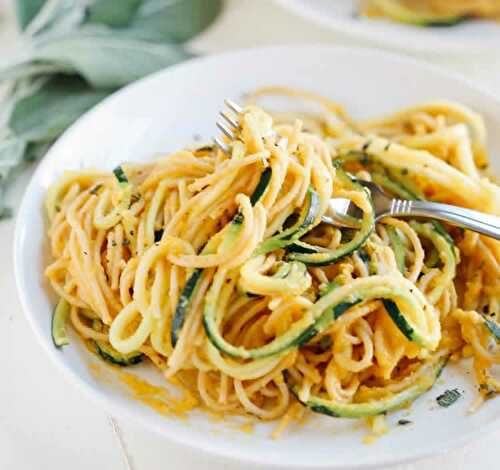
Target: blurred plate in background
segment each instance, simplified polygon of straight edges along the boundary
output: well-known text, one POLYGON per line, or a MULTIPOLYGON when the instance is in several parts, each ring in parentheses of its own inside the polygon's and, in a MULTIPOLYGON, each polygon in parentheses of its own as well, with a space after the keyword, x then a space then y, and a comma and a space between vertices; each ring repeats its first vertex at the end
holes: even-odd
POLYGON ((359 17, 358 11, 361 0, 276 0, 282 7, 294 12, 298 15, 344 34, 361 39, 372 45, 376 45, 411 52, 429 52, 437 54, 465 54, 496 51, 500 43, 500 22, 479 20, 473 20, 448 27, 421 27, 398 23, 387 20, 366 18, 359 17))

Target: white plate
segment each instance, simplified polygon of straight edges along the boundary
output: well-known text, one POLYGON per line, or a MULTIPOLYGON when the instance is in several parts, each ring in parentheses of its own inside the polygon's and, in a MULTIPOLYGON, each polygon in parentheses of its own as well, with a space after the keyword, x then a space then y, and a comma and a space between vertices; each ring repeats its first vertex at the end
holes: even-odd
POLYGON ((360 0, 275 0, 285 8, 294 12, 298 15, 350 36, 360 38, 372 45, 378 45, 403 51, 462 54, 485 52, 497 49, 500 42, 500 23, 493 21, 477 20, 469 21, 450 27, 441 27, 425 28, 402 24, 391 21, 379 19, 362 18, 357 15, 360 0))
MULTIPOLYGON (((393 431, 370 447, 360 443, 367 430, 359 423, 316 416, 303 427, 291 427, 279 441, 269 439, 270 424, 261 424, 250 435, 235 430, 235 423, 217 423, 199 412, 186 421, 163 417, 129 397, 126 390, 108 380, 99 380, 89 371, 88 363, 96 361, 76 337, 64 350, 56 350, 51 342, 50 321, 53 303, 42 274, 47 256, 43 203, 48 186, 65 170, 93 166, 111 169, 120 162, 145 159, 156 153, 179 149, 199 135, 208 140, 215 131, 215 120, 225 97, 240 99, 242 94, 259 86, 277 84, 312 90, 329 96, 341 103, 357 118, 375 116, 432 98, 445 98, 458 100, 482 112, 486 118, 490 132, 489 147, 493 155, 500 155, 500 107, 499 102, 464 82, 416 62, 372 50, 328 47, 305 46, 263 48, 197 59, 156 74, 122 90, 88 113, 60 138, 41 163, 28 187, 18 215, 14 246, 16 279, 25 313, 44 349, 72 382, 117 417, 130 417, 170 439, 212 452, 248 461, 294 467, 362 468, 405 461, 440 452, 475 438, 498 424, 500 416, 500 400, 491 400, 473 416, 466 415, 466 409, 476 395, 473 377, 464 373, 463 366, 446 368, 443 381, 411 407, 410 418, 415 424, 404 427, 392 426, 407 411, 397 412, 388 418, 393 431), (457 387, 465 391, 463 398, 450 409, 437 409, 434 398, 447 387, 457 387)), ((156 373, 138 368, 139 372, 162 382, 156 373)))

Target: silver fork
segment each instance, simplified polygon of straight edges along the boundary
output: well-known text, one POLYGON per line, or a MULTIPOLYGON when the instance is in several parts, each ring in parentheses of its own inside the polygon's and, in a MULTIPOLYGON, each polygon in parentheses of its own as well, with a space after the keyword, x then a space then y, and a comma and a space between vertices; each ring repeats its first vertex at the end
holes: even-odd
MULTIPOLYGON (((386 194, 380 186, 372 182, 356 180, 370 191, 375 209, 375 220, 378 221, 385 217, 425 217, 440 220, 456 226, 474 231, 500 240, 500 217, 456 206, 428 201, 395 199, 386 194)), ((327 212, 322 217, 322 222, 339 227, 358 228, 360 224, 361 212, 359 208, 348 199, 340 198, 331 198, 327 212)), ((232 116, 225 111, 221 111, 220 115, 224 120, 218 120, 216 124, 220 131, 232 141, 236 139, 240 126, 237 116, 242 112, 243 108, 229 99, 225 99, 225 104, 237 117, 232 116)), ((213 141, 224 153, 229 153, 231 147, 217 136, 213 141)))
MULTIPOLYGON (((462 228, 471 230, 500 240, 500 217, 452 205, 427 201, 395 199, 386 194, 380 186, 372 182, 356 180, 370 191, 375 209, 375 220, 378 221, 385 217, 423 217, 437 219, 462 228)), ((361 214, 360 209, 348 199, 338 198, 331 198, 327 213, 322 218, 323 222, 333 225, 354 228, 359 227, 359 221, 361 214)))
MULTIPOLYGON (((227 111, 222 111, 219 113, 223 120, 218 120, 216 124, 219 130, 232 141, 236 139, 237 135, 235 133, 240 129, 240 125, 237 117, 234 117, 227 113, 227 111)), ((224 102, 227 107, 237 116, 243 111, 243 108, 229 99, 225 99, 224 102)), ((229 153, 230 147, 223 140, 218 137, 214 137, 214 142, 225 154, 229 153)))

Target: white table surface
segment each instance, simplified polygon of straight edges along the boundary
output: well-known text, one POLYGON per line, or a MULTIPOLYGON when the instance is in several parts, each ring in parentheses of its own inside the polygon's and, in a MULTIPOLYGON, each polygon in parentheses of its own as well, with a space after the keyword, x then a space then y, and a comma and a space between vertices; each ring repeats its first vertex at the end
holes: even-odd
MULTIPOLYGON (((16 292, 12 264, 12 248, 14 224, 13 219, 0 222, 0 466, 0 470, 70 469, 141 470, 233 469, 242 470, 261 467, 244 465, 177 445, 123 420, 118 420, 121 441, 113 431, 108 415, 69 384, 43 353, 23 316, 16 292), (129 462, 124 458, 126 452, 129 462)), ((353 42, 328 30, 294 16, 267 0, 228 0, 225 11, 214 26, 195 42, 194 47, 200 51, 210 53, 237 48, 282 43, 329 42, 344 44, 353 42)), ((500 440, 500 425, 498 431, 448 454, 393 468, 400 470, 421 470, 432 468, 443 470, 498 469, 497 447, 500 440)), ((424 58, 461 73, 481 86, 500 96, 500 56, 489 55, 481 57, 458 58, 428 57, 424 58)), ((11 0, 0 0, 0 58, 12 49, 16 39, 11 0)), ((32 172, 32 168, 25 171, 9 194, 12 205, 16 208, 32 172)))

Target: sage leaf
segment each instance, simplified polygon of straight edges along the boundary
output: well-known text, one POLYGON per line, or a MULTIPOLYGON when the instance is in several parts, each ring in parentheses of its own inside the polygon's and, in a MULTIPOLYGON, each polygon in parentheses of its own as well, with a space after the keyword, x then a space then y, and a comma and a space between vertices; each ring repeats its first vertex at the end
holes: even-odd
POLYGON ((21 165, 26 147, 26 142, 22 139, 11 137, 0 141, 0 220, 6 218, 10 217, 12 213, 11 209, 5 206, 4 195, 8 183, 12 176, 12 172, 21 165))
POLYGON ((54 62, 42 61, 27 61, 23 62, 17 63, 0 68, 0 81, 13 80, 24 78, 28 78, 34 76, 48 74, 70 72, 71 68, 65 65, 54 62))
POLYGON ((191 55, 178 46, 167 44, 154 44, 142 40, 117 37, 112 30, 105 28, 90 28, 81 28, 78 32, 62 35, 45 42, 38 46, 33 53, 34 59, 42 61, 52 61, 64 64, 64 68, 70 68, 76 73, 81 74, 93 87, 117 87, 122 86, 168 66, 191 57, 191 55))
POLYGON ((29 162, 34 161, 43 156, 49 149, 53 142, 52 140, 48 140, 50 141, 31 142, 27 144, 23 157, 25 161, 29 162))
POLYGON ((18 18, 24 40, 11 61, 0 65, 0 82, 5 82, 7 93, 0 104, 0 218, 8 213, 4 206, 4 193, 6 186, 28 162, 42 156, 57 137, 85 112, 115 90, 146 75, 188 58, 192 55, 177 43, 186 42, 207 27, 222 9, 223 0, 15 0, 18 18))
POLYGON ((25 35, 31 37, 41 37, 71 31, 75 29, 83 23, 86 15, 86 8, 85 3, 81 0, 47 0, 38 13, 25 29, 25 35))
POLYGON ((26 27, 38 13, 44 4, 46 0, 16 0, 16 14, 21 31, 22 29, 23 31, 26 27))
POLYGON ((75 76, 55 76, 34 93, 18 100, 13 109, 8 122, 8 126, 12 133, 30 142, 49 141, 59 136, 62 132, 85 112, 96 104, 113 91, 112 89, 94 90, 79 77, 75 76))
POLYGON ((143 2, 143 0, 99 0, 93 2, 88 8, 86 20, 87 23, 92 23, 103 24, 117 28, 125 27, 131 22, 139 8, 143 2))
POLYGON ((221 0, 144 0, 130 27, 124 32, 130 37, 140 38, 159 42, 164 41, 178 43, 187 41, 202 31, 210 25, 221 11, 223 4, 221 0))
POLYGON ((7 179, 7 176, 12 168, 19 164, 22 160, 26 146, 26 142, 22 139, 12 136, 9 138, 5 139, 0 142, 0 185, 7 179))

